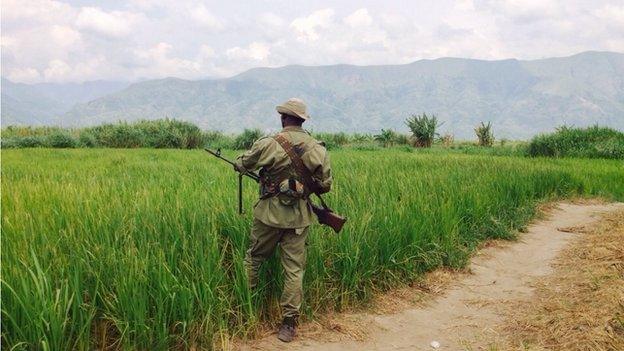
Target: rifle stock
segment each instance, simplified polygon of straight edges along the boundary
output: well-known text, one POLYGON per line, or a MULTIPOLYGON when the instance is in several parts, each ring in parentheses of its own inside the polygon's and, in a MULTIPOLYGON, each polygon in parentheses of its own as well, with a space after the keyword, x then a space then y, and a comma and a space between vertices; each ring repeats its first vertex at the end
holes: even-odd
POLYGON ((313 212, 315 213, 320 224, 330 226, 336 233, 340 232, 347 219, 344 217, 337 214, 330 209, 326 207, 321 207, 314 204, 311 204, 313 212))

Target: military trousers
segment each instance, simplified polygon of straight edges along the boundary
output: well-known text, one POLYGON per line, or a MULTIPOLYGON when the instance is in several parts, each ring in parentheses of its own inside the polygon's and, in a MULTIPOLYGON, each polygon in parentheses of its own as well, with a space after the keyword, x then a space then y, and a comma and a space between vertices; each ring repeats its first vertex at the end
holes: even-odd
POLYGON ((300 229, 285 229, 269 226, 254 218, 251 234, 251 242, 246 254, 245 261, 250 287, 255 288, 258 283, 258 272, 261 264, 272 255, 275 250, 279 245, 281 262, 284 274, 284 286, 280 301, 283 317, 299 317, 303 296, 303 281, 306 259, 306 238, 308 234, 308 227, 300 229))

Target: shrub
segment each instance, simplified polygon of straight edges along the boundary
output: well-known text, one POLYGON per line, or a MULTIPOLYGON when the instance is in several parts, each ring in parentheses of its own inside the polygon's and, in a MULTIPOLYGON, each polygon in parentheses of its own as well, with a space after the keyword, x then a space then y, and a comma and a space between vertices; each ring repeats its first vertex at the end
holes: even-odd
POLYGON ((260 139, 263 135, 262 131, 258 129, 245 129, 242 134, 237 136, 234 141, 234 149, 250 149, 253 144, 256 140, 260 139))
POLYGON ((611 128, 595 126, 584 128, 575 128, 564 126, 557 129, 555 133, 538 135, 532 139, 527 148, 527 155, 532 156, 563 157, 609 158, 612 159, 624 159, 624 133, 611 128))
POLYGON ((168 131, 168 139, 161 143, 163 147, 191 149, 201 147, 203 143, 202 134, 201 130, 195 125, 191 123, 182 121, 170 120, 169 119, 160 122, 165 125, 160 128, 168 131))
POLYGON ((73 137, 69 134, 64 132, 54 132, 46 137, 46 146, 54 148, 74 148, 78 145, 78 141, 73 137))
POLYGON ((339 148, 351 142, 350 136, 343 132, 338 133, 314 133, 314 137, 319 140, 323 141, 328 149, 332 149, 339 148))
POLYGON ((412 133, 413 143, 415 147, 429 147, 432 145, 434 138, 438 135, 436 129, 443 124, 439 124, 436 116, 434 114, 430 117, 424 113, 421 115, 413 115, 405 121, 412 133))
POLYGON ((444 147, 448 148, 452 146, 454 141, 454 135, 449 133, 445 134, 440 138, 440 141, 444 147))
POLYGON ((374 140, 378 142, 384 147, 392 146, 394 143, 396 138, 396 134, 393 130, 389 129, 386 130, 382 129, 380 134, 376 135, 374 135, 374 140))
POLYGON ((486 124, 482 121, 481 124, 474 129, 478 139, 478 143, 480 146, 491 147, 494 142, 494 134, 493 136, 491 121, 486 124))
POLYGON ((19 147, 17 138, 13 137, 10 138, 4 137, 3 136, 0 142, 0 148, 5 149, 11 148, 15 148, 19 147))
POLYGON ((398 132, 395 136, 394 140, 395 144, 400 145, 405 145, 409 146, 410 142, 409 136, 404 134, 400 134, 398 132))
POLYGON ((78 141, 80 146, 82 147, 86 147, 90 148, 99 146, 96 138, 92 133, 86 131, 81 133, 80 134, 78 141))
POLYGON ((351 136, 351 141, 357 143, 359 143, 371 141, 373 140, 373 138, 370 134, 366 134, 356 133, 351 136))
POLYGON ((117 148, 135 148, 145 145, 143 136, 140 130, 134 126, 124 122, 116 124, 104 124, 87 130, 95 135, 98 144, 106 147, 117 148))
POLYGON ((325 146, 326 150, 334 150, 341 149, 342 147, 342 146, 336 143, 333 139, 328 139, 330 140, 320 140, 323 144, 325 146))
POLYGON ((16 138, 15 140, 15 144, 17 148, 41 147, 45 146, 44 138, 40 136, 24 136, 26 137, 16 138))
POLYGON ((204 133, 202 137, 204 145, 210 148, 219 149, 223 148, 224 149, 234 149, 234 140, 232 137, 225 135, 221 132, 217 131, 209 131, 204 133))

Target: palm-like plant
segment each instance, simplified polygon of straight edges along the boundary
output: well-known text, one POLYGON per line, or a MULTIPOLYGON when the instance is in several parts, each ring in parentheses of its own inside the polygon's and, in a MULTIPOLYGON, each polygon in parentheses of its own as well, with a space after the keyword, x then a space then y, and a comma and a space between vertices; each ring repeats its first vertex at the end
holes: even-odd
POLYGON ((438 123, 437 117, 435 115, 427 116, 425 112, 421 115, 413 115, 405 121, 412 133, 414 146, 419 147, 430 147, 438 133, 436 132, 437 128, 444 123, 438 123))
POLYGON ((385 130, 386 129, 382 129, 380 134, 376 135, 374 135, 374 140, 380 143, 385 147, 391 146, 394 142, 395 140, 396 134, 393 130, 389 129, 385 130))
POLYGON ((479 145, 482 146, 491 147, 494 142, 494 134, 493 136, 491 121, 486 124, 482 121, 481 124, 474 129, 477 136, 479 145))

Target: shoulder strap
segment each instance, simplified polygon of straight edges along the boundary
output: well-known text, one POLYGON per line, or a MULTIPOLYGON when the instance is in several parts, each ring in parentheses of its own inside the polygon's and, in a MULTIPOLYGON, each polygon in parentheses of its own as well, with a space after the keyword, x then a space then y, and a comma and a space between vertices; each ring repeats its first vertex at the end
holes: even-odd
POLYGON ((280 145, 284 150, 289 157, 294 168, 296 172, 301 178, 302 181, 306 187, 310 192, 317 193, 317 187, 316 183, 313 179, 310 171, 304 164, 300 156, 295 152, 294 147, 290 141, 280 133, 273 137, 280 145))

